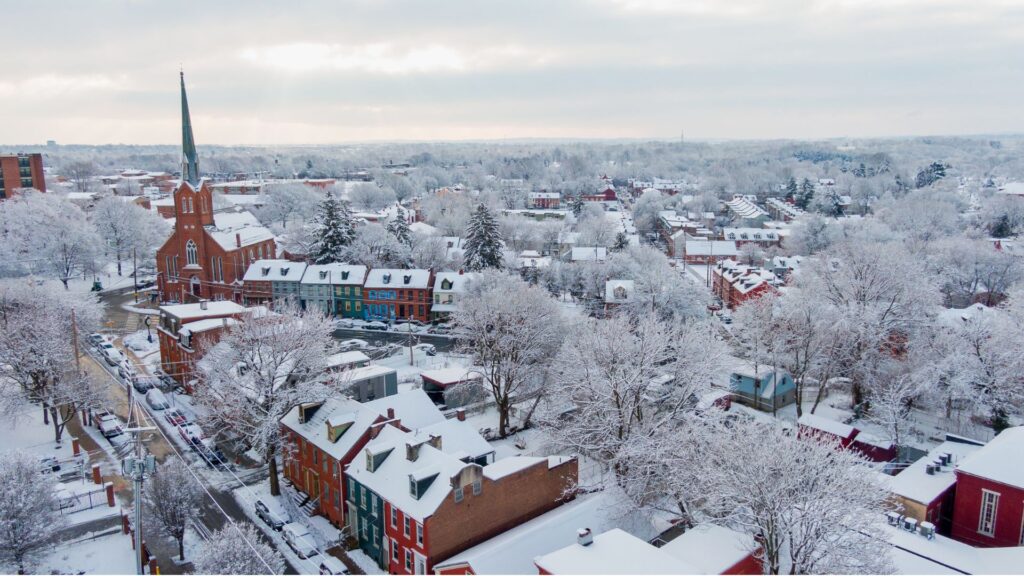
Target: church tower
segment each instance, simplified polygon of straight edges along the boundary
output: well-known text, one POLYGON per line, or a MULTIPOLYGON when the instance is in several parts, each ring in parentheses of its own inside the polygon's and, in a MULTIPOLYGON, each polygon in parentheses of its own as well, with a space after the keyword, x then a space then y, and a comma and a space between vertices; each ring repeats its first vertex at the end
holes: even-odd
POLYGON ((183 72, 180 72, 180 82, 182 125, 182 182, 174 194, 176 218, 193 226, 208 226, 214 224, 213 216, 212 195, 207 185, 199 176, 198 161, 198 156, 195 145, 188 104, 183 72))

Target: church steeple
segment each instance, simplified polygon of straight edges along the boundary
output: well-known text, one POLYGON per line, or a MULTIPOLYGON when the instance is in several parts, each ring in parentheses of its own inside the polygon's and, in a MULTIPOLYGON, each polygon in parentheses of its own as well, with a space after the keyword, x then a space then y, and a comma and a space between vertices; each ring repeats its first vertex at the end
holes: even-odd
POLYGON ((191 123, 184 81, 183 70, 180 74, 181 87, 182 139, 182 180, 191 184, 194 188, 199 185, 200 178, 199 177, 198 160, 191 123))

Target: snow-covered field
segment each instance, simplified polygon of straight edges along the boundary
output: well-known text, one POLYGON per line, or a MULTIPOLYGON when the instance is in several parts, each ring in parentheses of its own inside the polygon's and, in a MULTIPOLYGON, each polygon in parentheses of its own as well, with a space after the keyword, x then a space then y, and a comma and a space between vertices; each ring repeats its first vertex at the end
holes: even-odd
MULTIPOLYGON (((51 550, 38 563, 35 573, 46 574, 50 573, 63 574, 136 574, 136 562, 130 536, 124 535, 119 528, 96 534, 90 533, 71 541, 62 543, 51 550)), ((8 567, 2 570, 7 573, 16 572, 8 567)))

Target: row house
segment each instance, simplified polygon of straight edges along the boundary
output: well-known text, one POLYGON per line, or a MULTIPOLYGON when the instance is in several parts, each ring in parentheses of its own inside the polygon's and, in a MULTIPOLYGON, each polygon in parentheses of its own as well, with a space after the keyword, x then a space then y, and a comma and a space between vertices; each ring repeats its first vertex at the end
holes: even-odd
POLYGON ((755 244, 762 248, 777 247, 781 245, 781 237, 776 230, 757 228, 724 228, 722 234, 722 240, 734 241, 738 247, 748 244, 755 244))
POLYGON ((367 266, 336 263, 320 265, 308 265, 300 283, 300 298, 305 309, 317 309, 328 315, 350 318, 362 318, 362 290, 368 271, 367 266))
POLYGON ((472 273, 465 273, 461 270, 457 272, 438 272, 434 280, 433 289, 433 303, 431 309, 431 321, 443 321, 449 318, 452 312, 457 310, 459 300, 464 297, 469 283, 476 275, 472 273))
POLYGON ((733 199, 724 203, 732 220, 736 225, 746 227, 760 227, 769 217, 769 213, 756 204, 756 197, 751 195, 735 195, 733 199))
POLYGON ((785 222, 790 222, 806 212, 798 207, 792 202, 781 198, 773 197, 766 200, 765 205, 770 216, 774 220, 785 222))
POLYGON ((356 527, 361 549, 383 569, 394 574, 432 574, 437 563, 548 511, 573 498, 579 474, 576 458, 558 457, 510 457, 487 464, 475 457, 474 445, 466 442, 474 432, 470 426, 465 426, 453 433, 421 429, 414 432, 404 432, 395 427, 387 427, 362 449, 365 457, 354 460, 347 470, 350 524, 356 527))
POLYGON ((582 201, 587 202, 613 202, 617 201, 617 194, 614 186, 609 181, 601 185, 596 192, 581 194, 582 201))
POLYGON ((432 270, 414 269, 373 269, 367 275, 363 288, 363 308, 364 318, 368 320, 391 321, 400 320, 415 320, 426 323, 430 321, 430 309, 432 304, 433 274, 432 270))
POLYGON ((255 312, 255 309, 247 308, 230 301, 202 301, 192 304, 165 305, 160 307, 159 321, 156 328, 159 344, 161 369, 190 391, 196 364, 209 349, 219 341, 225 331, 246 315, 255 312))
POLYGON ((305 263, 297 262, 281 259, 262 259, 254 262, 250 265, 243 278, 244 284, 243 294, 246 304, 278 304, 288 300, 299 303, 300 283, 307 267, 305 263))
POLYGON ((1024 425, 1005 429, 983 447, 964 458, 956 469, 956 488, 951 537, 977 547, 1009 547, 1024 546, 1024 457, 1024 425))
POLYGON ((735 308, 743 303, 768 293, 777 291, 779 287, 783 285, 782 281, 770 271, 759 267, 740 264, 732 259, 720 261, 712 270, 712 292, 721 299, 724 305, 731 309, 735 308))
POLYGON ((778 277, 788 284, 791 280, 793 276, 799 269, 805 257, 796 255, 794 256, 775 256, 766 262, 766 267, 778 277))
POLYGON ((715 240, 690 236, 684 233, 681 240, 675 239, 673 240, 682 246, 682 258, 688 264, 713 264, 738 257, 739 253, 736 243, 732 241, 715 240))
POLYGON ((528 207, 532 209, 559 209, 561 200, 560 194, 556 192, 532 192, 528 194, 528 207))

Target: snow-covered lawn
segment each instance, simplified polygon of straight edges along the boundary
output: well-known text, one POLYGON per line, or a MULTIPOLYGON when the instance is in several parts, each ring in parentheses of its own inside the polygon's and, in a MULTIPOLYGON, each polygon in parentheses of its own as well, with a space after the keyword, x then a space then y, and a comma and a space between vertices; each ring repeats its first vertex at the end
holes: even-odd
MULTIPOLYGON (((36 569, 37 573, 44 574, 50 573, 69 574, 83 573, 88 574, 135 574, 136 568, 135 557, 130 537, 121 533, 119 528, 112 531, 96 534, 90 533, 76 540, 59 544, 40 561, 36 569)), ((9 568, 2 570, 7 573, 15 573, 9 568)))
POLYGON ((365 574, 385 574, 385 572, 370 558, 360 550, 347 551, 348 556, 362 569, 365 574))
POLYGON ((54 433, 52 424, 43 424, 43 414, 41 408, 26 404, 17 409, 0 423, 0 451, 17 450, 22 450, 38 454, 42 457, 51 456, 56 458, 63 463, 73 459, 72 437, 66 428, 60 446, 53 442, 54 433))

